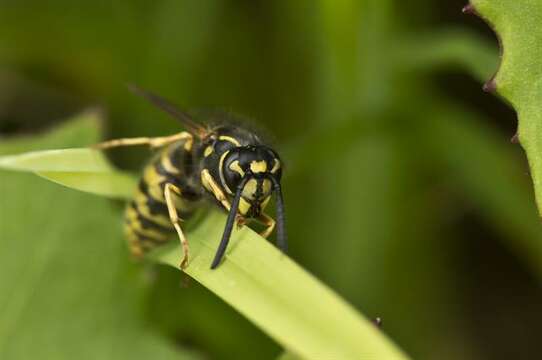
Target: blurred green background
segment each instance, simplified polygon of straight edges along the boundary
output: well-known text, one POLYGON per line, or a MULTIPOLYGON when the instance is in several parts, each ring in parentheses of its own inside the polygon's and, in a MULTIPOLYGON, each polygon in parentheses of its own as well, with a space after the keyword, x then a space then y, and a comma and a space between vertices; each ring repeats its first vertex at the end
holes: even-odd
MULTIPOLYGON (((86 109, 99 107, 106 115, 103 138, 162 135, 178 131, 178 124, 128 92, 124 84, 131 81, 172 99, 187 108, 222 108, 246 115, 268 130, 286 163, 284 186, 291 256, 369 317, 382 317, 384 332, 416 359, 531 359, 542 354, 538 345, 542 324, 542 230, 535 207, 527 164, 520 146, 509 143, 516 125, 514 112, 493 95, 483 93, 480 86, 497 69, 498 49, 496 38, 481 20, 460 14, 463 0, 256 1, 252 0, 224 1, 12 1, 0 1, 0 150, 4 153, 27 150, 9 144, 18 136, 38 133, 86 109)), ((0 300, 0 353, 3 358, 27 358, 26 347, 46 344, 53 359, 88 351, 88 358, 192 356, 212 359, 275 358, 282 350, 250 323, 193 281, 186 286, 176 270, 130 264, 120 231, 121 205, 68 191, 36 178, 0 172, 0 251, 3 255, 0 300), (93 242, 93 261, 82 250, 86 245, 37 250, 39 232, 52 241, 69 235, 93 242), (148 342, 149 336, 159 350, 125 352, 118 349, 148 342), (34 211, 35 228, 18 231, 29 223, 12 216, 34 211), (103 301, 87 302, 97 288, 104 289, 103 301), (67 298, 73 306, 50 312, 67 298), (43 338, 53 322, 57 337, 43 338), (46 277, 34 276, 51 267, 46 277), (100 345, 104 352, 92 353, 100 345)), ((148 150, 124 149, 111 153, 119 167, 137 170, 148 155, 148 150)), ((50 142, 40 147, 81 146, 94 141, 75 136, 68 145, 50 142)))

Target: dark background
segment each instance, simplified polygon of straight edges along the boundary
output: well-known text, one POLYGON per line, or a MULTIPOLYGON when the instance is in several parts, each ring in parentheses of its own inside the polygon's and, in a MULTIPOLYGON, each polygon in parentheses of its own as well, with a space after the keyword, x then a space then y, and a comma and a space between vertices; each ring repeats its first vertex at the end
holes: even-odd
MULTIPOLYGON (((5 137, 41 131, 88 108, 100 107, 106 114, 105 138, 171 134, 179 125, 128 92, 124 84, 131 81, 173 99, 186 108, 225 108, 248 116, 269 132, 286 163, 284 186, 292 257, 368 316, 384 318, 383 330, 408 353, 418 359, 500 359, 537 357, 542 317, 542 235, 534 203, 527 163, 520 147, 509 142, 516 129, 516 114, 497 96, 482 92, 482 84, 497 68, 497 38, 479 18, 462 14, 463 1, 393 1, 389 0, 331 1, 143 1, 56 1, 0 1, 0 134, 5 137)), ((154 271, 145 309, 148 325, 173 341, 215 358, 250 358, 253 351, 272 359, 280 350, 272 341, 195 282, 182 289, 177 271, 159 268, 154 271)), ((113 161, 121 167, 137 171, 148 154, 146 150, 127 149, 112 152, 113 161)))

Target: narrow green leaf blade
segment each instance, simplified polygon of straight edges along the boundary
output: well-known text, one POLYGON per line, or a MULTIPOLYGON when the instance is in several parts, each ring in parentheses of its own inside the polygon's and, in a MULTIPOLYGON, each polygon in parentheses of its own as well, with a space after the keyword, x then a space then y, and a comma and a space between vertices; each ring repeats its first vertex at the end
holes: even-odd
MULTIPOLYGON (((210 265, 217 247, 225 221, 225 215, 213 212, 188 235, 191 247, 191 262, 186 272, 220 297, 257 325, 287 349, 307 359, 320 358, 356 359, 363 358, 404 359, 405 355, 398 349, 370 322, 360 316, 353 308, 264 239, 247 227, 234 232, 225 260, 216 271, 210 270, 210 265)), ((180 246, 159 249, 152 258, 178 268, 181 255, 180 246)))
POLYGON ((75 148, 73 149, 47 150, 30 152, 18 155, 6 156, 0 158, 0 167, 7 169, 38 172, 39 171, 45 171, 50 172, 54 171, 67 172, 111 172, 112 168, 108 161, 100 151, 84 148, 75 148))
POLYGON ((64 186, 81 191, 95 194, 113 198, 121 198, 128 199, 133 195, 136 184, 136 180, 133 176, 119 172, 55 172, 43 171, 36 174, 51 181, 64 186))
POLYGON ((114 198, 128 198, 132 195, 136 185, 136 180, 132 175, 114 169, 101 152, 87 148, 74 148, 72 149, 35 151, 16 155, 11 155, 0 157, 0 168, 12 170, 33 172, 56 183, 78 190, 114 198))

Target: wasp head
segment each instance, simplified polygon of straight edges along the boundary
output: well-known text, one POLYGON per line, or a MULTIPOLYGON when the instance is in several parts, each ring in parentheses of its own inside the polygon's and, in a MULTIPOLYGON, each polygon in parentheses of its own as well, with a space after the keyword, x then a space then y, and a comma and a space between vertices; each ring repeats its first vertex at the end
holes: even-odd
POLYGON ((249 217, 257 217, 265 208, 270 200, 272 191, 279 185, 282 173, 280 160, 277 154, 271 149, 262 145, 251 145, 233 148, 224 159, 221 168, 220 174, 227 191, 231 194, 235 194, 239 186, 243 185, 241 192, 239 207, 239 213, 244 216, 249 217))
POLYGON ((287 245, 287 240, 284 216, 284 204, 280 182, 282 174, 280 158, 274 151, 263 145, 253 145, 238 146, 229 150, 220 160, 219 166, 220 180, 226 191, 233 196, 222 238, 211 267, 213 269, 217 267, 226 250, 237 214, 247 218, 257 218, 261 221, 270 218, 262 213, 274 192, 276 196, 277 216, 277 246, 286 253, 287 245))
POLYGON ((277 246, 286 253, 287 245, 287 240, 284 215, 284 205, 280 183, 281 177, 281 162, 277 154, 268 147, 261 145, 248 145, 232 148, 221 160, 219 166, 221 181, 227 192, 233 196, 229 213, 222 239, 212 264, 211 268, 218 266, 227 246, 235 220, 237 212, 248 218, 259 218, 269 201, 272 193, 276 193, 277 217, 277 246))

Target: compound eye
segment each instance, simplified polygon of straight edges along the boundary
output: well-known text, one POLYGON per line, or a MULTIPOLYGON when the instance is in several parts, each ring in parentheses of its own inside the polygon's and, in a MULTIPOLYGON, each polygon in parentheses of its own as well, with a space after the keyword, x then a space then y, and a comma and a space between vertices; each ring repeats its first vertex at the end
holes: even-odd
POLYGON ((221 173, 221 178, 223 185, 232 195, 236 190, 244 174, 244 171, 241 167, 239 160, 239 153, 235 151, 231 151, 226 157, 223 163, 221 173))

